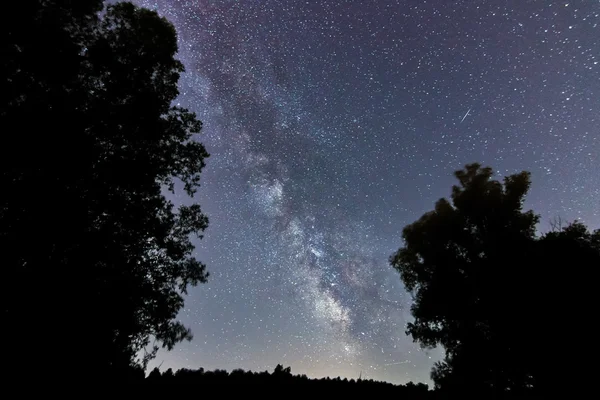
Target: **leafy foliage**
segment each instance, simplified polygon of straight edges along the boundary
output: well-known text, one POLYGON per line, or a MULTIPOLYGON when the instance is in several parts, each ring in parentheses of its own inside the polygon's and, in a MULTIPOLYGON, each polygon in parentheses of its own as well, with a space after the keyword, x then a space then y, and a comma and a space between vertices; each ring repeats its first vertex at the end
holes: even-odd
MULTIPOLYGON (((207 281, 205 266, 194 258, 191 237, 205 230, 209 222, 198 204, 176 207, 164 197, 165 188, 174 193, 180 182, 187 195, 194 196, 208 152, 193 136, 201 131, 201 123, 186 109, 171 105, 178 94, 177 83, 184 66, 176 59, 177 39, 173 26, 154 12, 125 3, 108 6, 99 18, 102 1, 27 1, 11 3, 11 20, 2 27, 3 75, 9 78, 1 86, 0 123, 11 144, 2 146, 0 183, 5 194, 0 207, 0 238, 4 252, 3 281, 11 284, 2 296, 5 319, 16 328, 3 333, 5 341, 27 348, 44 337, 54 344, 45 351, 73 362, 85 362, 84 348, 94 347, 94 366, 102 371, 121 370, 137 365, 136 356, 154 340, 170 349, 180 340, 191 339, 191 332, 175 320, 188 286, 207 281), (40 327, 55 327, 51 332, 40 332, 40 327), (23 296, 23 284, 30 288, 23 296)), ((12 355, 20 363, 36 350, 12 355)), ((153 346, 141 365, 154 355, 158 346, 153 346)))
POLYGON ((542 382, 549 384, 548 354, 533 345, 551 332, 548 305, 553 297, 552 285, 560 284, 550 272, 561 267, 567 257, 582 266, 600 265, 598 242, 599 233, 591 234, 582 224, 574 223, 559 232, 552 232, 540 238, 536 238, 536 225, 540 218, 531 211, 522 211, 525 196, 530 187, 530 173, 524 172, 506 177, 502 183, 493 179, 492 169, 472 163, 454 174, 460 183, 452 188, 451 202, 445 199, 438 200, 434 209, 403 229, 404 246, 390 258, 391 265, 399 272, 406 287, 415 296, 411 311, 415 321, 409 324, 406 332, 425 347, 443 346, 446 352, 445 360, 436 364, 431 374, 437 388, 480 391, 520 392, 542 387, 542 382))

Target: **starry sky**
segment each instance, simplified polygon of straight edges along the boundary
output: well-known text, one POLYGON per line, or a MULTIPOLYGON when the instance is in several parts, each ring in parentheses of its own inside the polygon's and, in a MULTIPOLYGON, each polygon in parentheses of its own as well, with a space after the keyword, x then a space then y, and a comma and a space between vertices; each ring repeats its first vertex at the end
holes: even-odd
POLYGON ((404 333, 411 301, 397 273, 388 265, 388 257, 402 245, 401 229, 431 209, 436 199, 449 196, 455 170, 475 161, 492 166, 500 176, 526 170, 532 171, 533 186, 526 205, 542 215, 539 232, 548 231, 550 218, 579 219, 592 228, 600 228, 600 2, 596 0, 563 1, 539 0, 355 0, 139 0, 135 3, 158 11, 176 26, 180 43, 179 57, 188 69, 181 79, 179 103, 195 111, 205 125, 200 139, 211 154, 197 199, 210 218, 210 225, 195 251, 211 272, 209 283, 192 289, 179 318, 193 330, 195 339, 159 355, 150 367, 271 370, 279 363, 292 367, 292 372, 312 376, 364 377, 399 383, 410 381, 429 382, 430 367, 442 354, 440 350, 423 351, 404 333))

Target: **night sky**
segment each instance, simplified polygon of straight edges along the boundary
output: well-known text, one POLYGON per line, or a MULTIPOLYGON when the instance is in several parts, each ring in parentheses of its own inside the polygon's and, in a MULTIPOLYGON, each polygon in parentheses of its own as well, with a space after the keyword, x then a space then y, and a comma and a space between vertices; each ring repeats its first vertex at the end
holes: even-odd
POLYGON ((195 338, 169 353, 161 352, 151 366, 182 368, 273 370, 277 363, 292 367, 292 372, 312 376, 363 377, 402 383, 410 380, 428 382, 431 365, 442 355, 441 350, 423 351, 404 333, 411 301, 397 273, 388 265, 388 257, 402 245, 401 229, 433 208, 435 200, 449 196, 455 170, 476 161, 493 167, 501 176, 529 169, 534 183, 526 205, 542 215, 539 232, 548 231, 550 218, 579 219, 591 228, 600 228, 600 1, 511 0, 297 1, 156 0, 135 2, 158 11, 176 25, 180 42, 180 57, 187 69, 180 82, 180 103, 196 112, 205 125, 200 139, 211 154, 197 199, 210 218, 210 225, 197 248, 198 258, 206 263, 211 275, 208 283, 193 289, 179 318, 193 330, 195 338))

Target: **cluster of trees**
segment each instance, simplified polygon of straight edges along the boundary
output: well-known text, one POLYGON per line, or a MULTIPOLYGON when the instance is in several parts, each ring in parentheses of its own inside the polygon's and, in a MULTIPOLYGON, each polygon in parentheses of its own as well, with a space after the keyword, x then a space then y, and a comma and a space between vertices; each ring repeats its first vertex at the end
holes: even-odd
POLYGON ((580 221, 566 224, 556 221, 549 232, 537 235, 538 216, 532 211, 523 211, 523 204, 530 185, 530 173, 524 172, 506 177, 503 182, 495 180, 492 168, 471 164, 454 174, 460 183, 452 188, 451 200, 440 199, 434 209, 403 229, 404 246, 390 258, 391 265, 398 270, 407 289, 413 293, 412 314, 415 322, 408 324, 407 333, 424 347, 444 346, 445 359, 436 364, 432 372, 435 388, 452 393, 474 392, 492 394, 549 394, 561 380, 577 380, 583 351, 577 344, 591 343, 593 336, 586 323, 593 314, 593 273, 600 265, 600 230, 591 233, 580 221))
POLYGON ((241 369, 237 369, 230 372, 223 370, 206 371, 201 368, 197 370, 181 369, 175 372, 169 369, 161 373, 158 368, 153 369, 146 378, 144 383, 166 385, 209 385, 213 384, 250 385, 263 385, 270 386, 283 384, 300 386, 318 390, 323 389, 346 389, 351 388, 371 390, 378 393, 392 393, 405 396, 410 399, 416 399, 425 398, 431 394, 427 385, 422 383, 415 384, 411 382, 405 385, 396 385, 386 382, 382 382, 369 379, 362 379, 332 378, 328 377, 319 379, 309 378, 305 375, 293 375, 289 366, 285 368, 279 363, 271 374, 267 371, 259 372, 245 371, 241 369))
MULTIPOLYGON (((17 379, 36 363, 67 364, 72 375, 80 372, 87 377, 118 377, 143 367, 161 345, 170 348, 179 341, 192 338, 189 330, 175 320, 188 286, 206 281, 205 266, 194 258, 191 238, 205 230, 209 222, 198 204, 176 207, 164 197, 164 189, 194 194, 208 154, 195 137, 202 126, 193 113, 171 104, 178 95, 177 83, 184 66, 176 59, 177 39, 174 27, 154 12, 125 3, 104 7, 102 0, 20 0, 3 3, 0 31, 0 120, 4 142, 0 148, 0 247, 2 251, 2 342, 5 347, 4 360, 17 379)), ((48 375, 61 369, 49 368, 48 375)))

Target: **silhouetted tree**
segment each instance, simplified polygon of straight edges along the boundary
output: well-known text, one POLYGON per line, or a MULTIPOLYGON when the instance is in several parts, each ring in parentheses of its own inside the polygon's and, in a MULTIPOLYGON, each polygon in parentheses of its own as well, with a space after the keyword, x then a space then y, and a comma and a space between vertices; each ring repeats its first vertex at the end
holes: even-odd
POLYGON ((274 370, 274 375, 291 375, 291 367, 288 367, 290 366, 284 368, 283 365, 279 364, 278 363, 274 370))
MULTIPOLYGON (((146 378, 149 382, 157 382, 161 379, 162 375, 158 367, 155 367, 146 378)), ((182 371, 184 370, 180 370, 177 372, 182 371)))
POLYGON ((175 378, 172 368, 168 368, 162 375, 162 379, 164 380, 171 381, 175 378))
POLYGON ((3 189, 0 208, 0 246, 3 251, 3 277, 2 305, 4 325, 2 343, 10 343, 9 363, 19 366, 43 355, 45 359, 89 365, 99 374, 128 375, 122 372, 152 358, 160 344, 170 349, 181 340, 192 338, 189 330, 175 320, 188 286, 206 281, 205 266, 194 258, 191 235, 202 233, 209 221, 197 204, 176 207, 164 197, 165 188, 174 192, 177 185, 191 197, 197 189, 207 152, 193 137, 202 127, 193 113, 171 104, 178 94, 177 83, 184 66, 174 58, 178 40, 173 26, 154 12, 125 3, 110 6, 99 17, 102 1, 26 0, 10 3, 2 14, 0 125, 8 141, 0 149, 0 184, 3 189), (136 355, 153 343, 144 360, 137 360, 136 355))
POLYGON ((529 174, 525 172, 505 178, 503 184, 493 179, 492 168, 483 168, 478 164, 471 164, 454 174, 461 184, 452 188, 452 202, 442 198, 436 203, 434 211, 426 213, 416 222, 405 227, 403 231, 404 246, 390 260, 393 267, 399 271, 406 288, 414 294, 414 302, 411 311, 416 320, 408 325, 407 333, 424 346, 431 347, 441 344, 446 350, 445 361, 435 366, 432 376, 437 386, 449 386, 448 373, 452 373, 452 383, 460 387, 488 386, 501 379, 495 373, 503 368, 501 358, 507 357, 510 350, 494 340, 493 333, 498 324, 504 323, 510 311, 503 300, 516 271, 523 266, 523 256, 535 236, 535 226, 539 218, 532 211, 522 212, 522 203, 530 185, 529 174))
MULTIPOLYGON (((502 183, 493 179, 493 171, 478 164, 471 164, 454 174, 460 183, 452 188, 451 202, 440 198, 434 209, 403 229, 404 246, 390 258, 391 265, 398 270, 407 289, 413 293, 414 300, 411 311, 415 321, 408 324, 407 333, 424 347, 443 346, 446 352, 444 360, 435 364, 432 374, 436 387, 449 391, 476 392, 527 393, 534 389, 546 391, 559 373, 548 351, 539 343, 555 331, 549 309, 554 297, 562 276, 554 274, 567 263, 574 263, 582 270, 600 265, 600 233, 590 234, 582 224, 573 224, 537 239, 535 231, 539 217, 531 211, 522 211, 522 205, 530 185, 530 173, 524 172, 506 177, 502 183)), ((586 303, 572 302, 573 307, 582 307, 586 303)))

